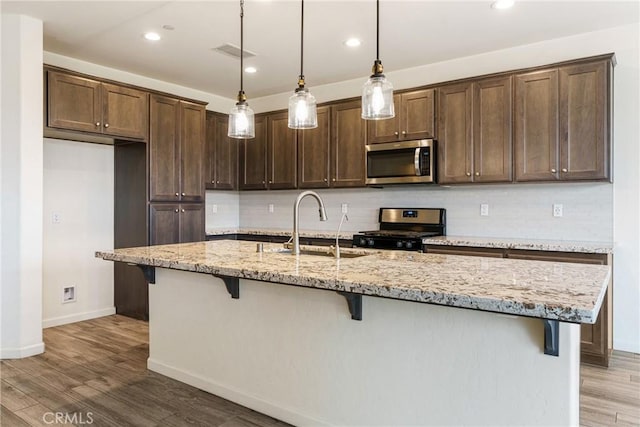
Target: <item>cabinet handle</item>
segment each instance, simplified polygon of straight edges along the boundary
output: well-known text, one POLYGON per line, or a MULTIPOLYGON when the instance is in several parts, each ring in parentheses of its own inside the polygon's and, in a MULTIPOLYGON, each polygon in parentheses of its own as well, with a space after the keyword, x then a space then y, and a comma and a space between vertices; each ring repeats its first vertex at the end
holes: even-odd
POLYGON ((328 182, 328 179, 326 178, 323 179, 324 182, 328 182))
POLYGON ((218 184, 221 182, 219 181, 215 182, 218 184))
POLYGON ((180 194, 184 197, 186 194, 183 192, 180 194))
POLYGON ((552 174, 553 173, 556 173, 558 171, 555 169, 551 169, 552 174))
POLYGON ((108 128, 109 126, 108 122, 107 124, 106 122, 104 125, 105 128, 108 128))
POLYGON ((96 122, 96 126, 100 126, 101 123, 100 122, 96 122))
POLYGON ((265 181, 262 181, 262 184, 265 184, 265 181))
POLYGON ((215 181, 211 181, 212 185, 213 184, 217 183, 215 181))
POLYGON ((272 184, 274 182, 271 180, 269 180, 269 184, 272 184))
POLYGON ((175 212, 177 213, 180 211, 177 209, 175 209, 175 212))
POLYGON ((332 178, 332 181, 335 182, 336 180, 336 178, 332 178))
POLYGON ((184 207, 182 210, 181 208, 181 212, 184 213, 185 211, 184 207))
POLYGON ((403 136, 407 134, 407 132, 406 131, 402 131, 402 134, 403 136))
POLYGON ((399 135, 399 132, 395 131, 397 132, 394 132, 394 135, 397 136, 399 135))
POLYGON ((477 172, 476 171, 475 176, 480 176, 480 174, 481 173, 477 172))
POLYGON ((565 168, 562 168, 562 172, 566 173, 567 172, 569 171, 565 168))
POLYGON ((470 174, 472 173, 468 172, 467 171, 466 176, 470 177, 472 175, 470 174))
POLYGON ((177 197, 179 197, 179 193, 176 192, 175 195, 177 197))

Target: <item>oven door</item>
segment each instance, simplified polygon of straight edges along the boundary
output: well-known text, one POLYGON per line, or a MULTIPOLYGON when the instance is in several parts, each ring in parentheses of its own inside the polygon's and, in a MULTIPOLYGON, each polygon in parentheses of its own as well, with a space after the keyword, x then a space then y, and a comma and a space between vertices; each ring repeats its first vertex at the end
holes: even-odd
POLYGON ((366 165, 367 175, 366 184, 391 184, 414 183, 435 183, 435 170, 434 165, 435 157, 434 140, 419 140, 417 141, 406 141, 395 143, 366 145, 366 165))

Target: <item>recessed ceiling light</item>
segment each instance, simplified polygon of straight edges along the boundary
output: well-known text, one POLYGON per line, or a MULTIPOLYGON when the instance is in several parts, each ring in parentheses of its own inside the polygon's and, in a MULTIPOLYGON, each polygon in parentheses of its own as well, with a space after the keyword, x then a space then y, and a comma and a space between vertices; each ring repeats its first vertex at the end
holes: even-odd
POLYGON ((345 45, 349 47, 357 47, 361 45, 361 41, 359 39, 355 38, 350 38, 344 42, 345 45))
POLYGON ((511 8, 514 4, 514 0, 497 0, 492 3, 491 7, 494 9, 506 9, 511 8))
POLYGON ((250 67, 247 67, 243 70, 247 73, 256 73, 257 71, 258 70, 254 67, 248 66, 250 67))
POLYGON ((144 34, 145 39, 152 41, 157 41, 161 39, 161 37, 158 33, 152 32, 148 32, 144 34))

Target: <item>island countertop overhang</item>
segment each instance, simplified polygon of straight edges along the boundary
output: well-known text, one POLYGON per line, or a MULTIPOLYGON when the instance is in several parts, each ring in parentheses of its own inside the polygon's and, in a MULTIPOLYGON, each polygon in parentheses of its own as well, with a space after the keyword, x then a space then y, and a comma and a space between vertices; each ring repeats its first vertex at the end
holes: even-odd
MULTIPOLYGON (((403 300, 575 323, 595 323, 611 274, 610 266, 531 261, 360 249, 342 249, 343 253, 350 252, 365 255, 360 257, 336 259, 324 256, 308 255, 294 256, 276 251, 281 245, 264 243, 264 252, 256 252, 256 242, 219 240, 214 241, 120 249, 96 252, 96 257, 112 261, 238 278, 403 300)), ((308 247, 312 250, 323 250, 316 247, 308 247)))

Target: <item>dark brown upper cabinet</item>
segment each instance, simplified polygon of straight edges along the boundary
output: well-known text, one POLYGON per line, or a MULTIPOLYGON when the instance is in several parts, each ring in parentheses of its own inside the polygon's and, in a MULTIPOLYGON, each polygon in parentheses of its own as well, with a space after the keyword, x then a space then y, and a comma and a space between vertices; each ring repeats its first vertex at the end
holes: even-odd
POLYGON ((597 180, 610 180, 610 143, 611 109, 610 92, 612 63, 610 59, 584 63, 517 75, 515 89, 515 181, 597 180))
POLYGON ((512 178, 512 153, 511 122, 512 99, 511 92, 511 77, 504 77, 454 84, 438 88, 438 122, 439 136, 437 149, 438 157, 438 182, 442 184, 480 182, 510 182, 512 178))
POLYGON ((150 188, 150 198, 152 202, 165 201, 200 202, 204 200, 204 165, 203 161, 205 149, 205 110, 203 105, 198 104, 158 95, 152 95, 151 100, 149 158, 150 188))
POLYGON ((292 189, 297 187, 297 131, 288 127, 288 112, 281 113, 271 114, 267 116, 267 159, 268 163, 267 172, 269 189, 292 189))
POLYGON ((330 180, 331 187, 364 187, 366 178, 365 161, 366 129, 366 121, 361 118, 361 101, 348 101, 337 104, 331 106, 331 151, 330 180))
POLYGON ((317 107, 317 112, 318 128, 303 130, 298 131, 298 183, 300 188, 326 188, 330 186, 330 168, 331 146, 330 127, 331 107, 317 107))
POLYGON ((207 152, 206 162, 207 168, 205 176, 206 188, 218 190, 237 190, 237 177, 238 147, 243 140, 233 139, 228 137, 228 116, 207 111, 206 115, 207 131, 207 138, 206 142, 207 152))
POLYGON ((87 78, 61 72, 49 70, 47 74, 47 126, 51 128, 94 133, 120 138, 139 140, 146 140, 148 135, 149 101, 149 93, 132 88, 108 83, 104 83, 87 78))
POLYGON ((383 120, 370 121, 368 127, 368 144, 430 138, 435 138, 435 117, 434 113, 435 89, 426 89, 409 92, 402 93, 394 95, 394 101, 396 114, 394 118, 383 120))
POLYGON ((240 141, 239 156, 240 169, 238 186, 240 190, 267 190, 267 120, 266 115, 255 115, 255 138, 240 141))

